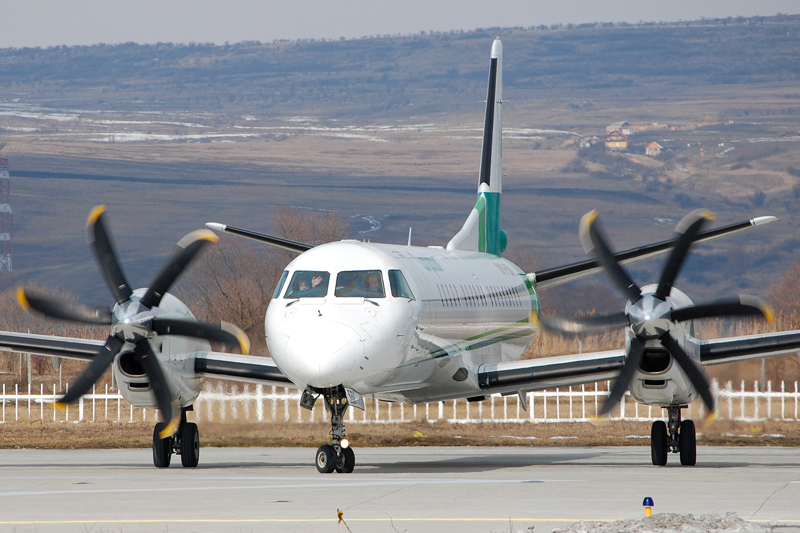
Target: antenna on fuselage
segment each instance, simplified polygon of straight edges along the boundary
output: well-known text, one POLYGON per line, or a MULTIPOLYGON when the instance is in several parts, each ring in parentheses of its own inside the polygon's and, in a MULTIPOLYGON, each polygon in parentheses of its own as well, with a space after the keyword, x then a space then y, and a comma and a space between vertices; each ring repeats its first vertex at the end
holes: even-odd
POLYGON ((408 242, 407 246, 411 247, 411 241, 412 227, 409 227, 408 242))

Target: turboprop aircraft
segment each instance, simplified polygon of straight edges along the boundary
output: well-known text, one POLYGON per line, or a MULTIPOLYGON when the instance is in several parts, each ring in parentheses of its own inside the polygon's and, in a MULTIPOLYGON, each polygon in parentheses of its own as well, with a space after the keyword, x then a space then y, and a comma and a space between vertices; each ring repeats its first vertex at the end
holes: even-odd
POLYGON ((89 239, 116 302, 110 309, 57 300, 19 289, 21 305, 53 318, 111 325, 111 334, 105 342, 15 333, 0 333, 0 349, 50 356, 84 359, 91 362, 60 402, 75 401, 110 364, 119 382, 121 394, 133 405, 159 408, 164 420, 154 427, 153 456, 156 467, 168 467, 172 453, 180 454, 183 466, 197 466, 199 450, 198 428, 185 420, 205 376, 293 387, 302 391, 301 406, 310 409, 320 397, 331 415, 330 441, 317 449, 314 462, 319 473, 353 472, 356 456, 345 434, 344 416, 348 406, 365 409, 365 395, 382 401, 420 403, 463 398, 479 402, 494 393, 517 394, 525 407, 526 392, 612 379, 616 381, 600 413, 608 413, 628 389, 637 402, 667 408, 667 420, 652 425, 652 463, 665 465, 669 451, 680 454, 681 464, 692 465, 697 461, 694 422, 681 419, 681 410, 699 397, 713 414, 715 397, 701 367, 724 362, 791 353, 800 349, 800 331, 700 341, 692 335, 693 321, 707 317, 748 316, 771 318, 770 309, 756 297, 743 296, 724 302, 696 305, 673 285, 692 244, 707 241, 768 223, 775 217, 762 217, 712 229, 704 228, 714 215, 700 209, 685 216, 668 240, 616 253, 611 251, 595 211, 585 215, 580 224, 580 240, 592 259, 528 274, 502 255, 508 239, 501 226, 502 86, 502 44, 498 38, 492 45, 477 199, 461 230, 444 246, 416 247, 409 244, 382 244, 347 240, 314 246, 220 223, 206 223, 207 228, 252 239, 299 253, 281 275, 265 317, 265 334, 271 357, 247 356, 247 338, 231 324, 199 324, 185 305, 166 291, 195 254, 216 237, 206 228, 182 238, 175 255, 150 287, 131 291, 118 261, 101 208, 89 216, 89 239), (537 291, 586 277, 604 270, 628 299, 623 311, 607 316, 576 319, 542 317, 537 291), (626 342, 619 350, 520 360, 541 327, 567 336, 624 327, 626 342), (661 254, 669 254, 658 283, 640 287, 628 276, 622 265, 661 254), (210 351, 210 340, 241 347, 242 355, 210 351))

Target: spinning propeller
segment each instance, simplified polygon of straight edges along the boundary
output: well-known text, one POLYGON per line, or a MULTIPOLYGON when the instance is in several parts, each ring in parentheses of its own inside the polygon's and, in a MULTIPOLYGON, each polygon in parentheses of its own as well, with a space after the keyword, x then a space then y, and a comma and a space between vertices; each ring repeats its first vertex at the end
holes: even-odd
POLYGON ((179 319, 159 318, 154 310, 159 306, 164 295, 201 249, 207 244, 218 241, 218 237, 210 230, 197 230, 183 237, 177 244, 177 249, 170 260, 161 270, 143 296, 139 297, 132 291, 122 270, 105 221, 105 206, 98 206, 91 211, 88 221, 88 241, 94 251, 107 284, 117 302, 111 307, 97 307, 28 292, 21 287, 17 291, 18 302, 27 311, 32 309, 52 319, 109 325, 112 331, 101 350, 58 403, 63 404, 72 403, 90 390, 127 342, 133 345, 133 361, 140 364, 148 378, 158 406, 166 425, 160 436, 169 437, 176 431, 180 418, 180 407, 171 392, 158 359, 149 342, 155 335, 176 335, 240 346, 242 353, 248 353, 249 341, 243 331, 234 325, 223 322, 215 324, 179 319))
POLYGON ((670 333, 676 323, 694 319, 734 316, 762 316, 771 321, 773 312, 761 299, 751 296, 741 296, 737 299, 675 309, 676 302, 669 297, 675 280, 686 258, 691 245, 706 222, 714 219, 713 214, 705 210, 696 210, 683 218, 676 227, 676 243, 663 269, 655 292, 643 292, 616 260, 597 221, 597 211, 592 211, 583 216, 580 225, 580 239, 584 249, 589 254, 594 255, 614 284, 629 299, 623 312, 605 316, 570 319, 533 317, 545 329, 565 335, 596 333, 629 326, 631 334, 626 361, 598 415, 605 415, 622 399, 642 361, 648 341, 658 341, 684 371, 710 412, 714 413, 714 400, 709 383, 697 365, 670 333))

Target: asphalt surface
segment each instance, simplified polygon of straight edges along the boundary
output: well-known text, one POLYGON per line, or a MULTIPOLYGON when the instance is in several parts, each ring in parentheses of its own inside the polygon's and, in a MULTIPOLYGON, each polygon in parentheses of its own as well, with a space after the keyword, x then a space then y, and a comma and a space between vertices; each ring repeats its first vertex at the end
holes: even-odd
POLYGON ((642 498, 652 496, 656 512, 695 514, 735 512, 744 519, 768 523, 772 521, 789 531, 800 525, 800 448, 698 448, 698 466, 682 468, 673 454, 667 467, 653 467, 647 447, 591 448, 430 448, 356 449, 356 471, 352 474, 318 474, 312 464, 313 448, 202 448, 199 468, 183 469, 175 456, 170 469, 155 470, 149 450, 0 450, 0 531, 29 532, 260 532, 264 531, 363 532, 528 532, 531 525, 540 533, 581 520, 617 520, 643 517, 642 498), (337 509, 342 511, 346 525, 337 523, 337 509))

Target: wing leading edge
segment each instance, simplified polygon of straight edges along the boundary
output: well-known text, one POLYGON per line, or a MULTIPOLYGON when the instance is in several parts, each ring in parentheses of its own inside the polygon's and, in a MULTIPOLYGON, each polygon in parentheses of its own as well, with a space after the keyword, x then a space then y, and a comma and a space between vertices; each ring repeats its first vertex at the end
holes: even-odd
MULTIPOLYGON (((537 290, 546 289, 588 277, 601 272, 602 268, 596 260, 592 259, 557 267, 543 270, 527 275, 534 283, 537 290)), ((623 265, 639 261, 667 253, 674 247, 676 239, 667 240, 619 252, 614 255, 618 262, 623 265)), ((694 244, 705 242, 721 237, 734 234, 754 227, 764 225, 777 220, 775 216, 762 216, 749 220, 713 229, 700 232, 694 240, 694 244)))
POLYGON ((623 366, 625 357, 625 349, 570 355, 486 365, 480 365, 478 372, 479 388, 488 393, 512 394, 521 391, 533 391, 588 383, 616 378, 623 366))
POLYGON ((15 352, 52 357, 58 357, 90 361, 95 358, 105 344, 105 341, 32 334, 27 334, 8 332, 0 332, 0 351, 15 352))
POLYGON ((256 383, 295 388, 296 386, 280 370, 274 362, 271 357, 251 356, 214 352, 197 352, 195 360, 194 372, 211 377, 251 383, 256 383))

